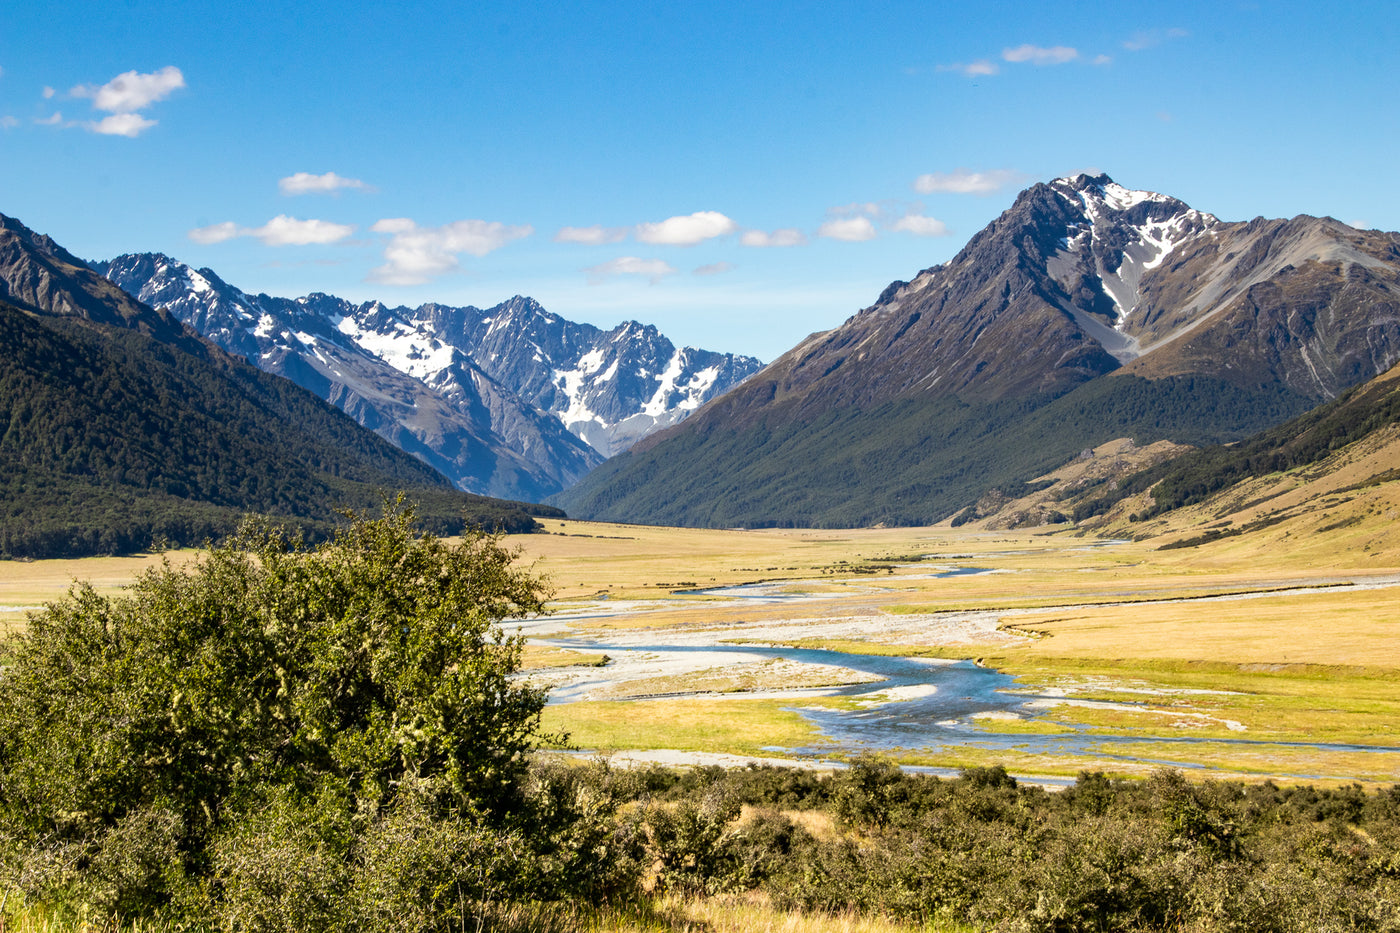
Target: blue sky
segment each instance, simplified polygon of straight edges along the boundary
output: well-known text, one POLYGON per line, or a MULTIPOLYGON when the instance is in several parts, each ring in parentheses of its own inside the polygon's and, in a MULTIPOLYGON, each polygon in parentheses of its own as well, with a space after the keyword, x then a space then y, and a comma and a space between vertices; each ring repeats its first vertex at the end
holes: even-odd
POLYGON ((562 316, 609 326, 629 317, 655 324, 676 341, 771 358, 871 303, 885 285, 950 258, 1028 184, 1087 169, 1104 170, 1125 186, 1165 192, 1227 220, 1320 213, 1373 228, 1400 229, 1399 3, 1363 1, 1329 9, 1318 3, 767 3, 433 3, 289 2, 277 8, 197 1, 77 3, 9 3, 0 19, 0 209, 90 259, 161 250, 245 289, 292 297, 319 290, 358 300, 488 305, 525 293, 562 316))

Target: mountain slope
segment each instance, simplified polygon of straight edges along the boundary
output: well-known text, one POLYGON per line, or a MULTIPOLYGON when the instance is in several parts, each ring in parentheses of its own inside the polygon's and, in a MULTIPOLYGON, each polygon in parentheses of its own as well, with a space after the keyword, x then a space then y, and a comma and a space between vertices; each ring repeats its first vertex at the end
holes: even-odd
POLYGON ((420 502, 425 520, 442 531, 462 528, 464 509, 473 509, 484 520, 527 526, 532 522, 520 508, 455 492, 443 476, 359 427, 340 412, 283 379, 262 372, 202 340, 172 316, 135 301, 54 243, 10 218, 0 217, 0 501, 0 554, 67 556, 147 547, 156 536, 187 545, 232 530, 243 512, 256 511, 291 520, 314 533, 328 528, 337 507, 373 508, 383 493, 401 489, 420 502))
POLYGON ((810 337, 758 375, 671 430, 651 436, 555 499, 580 517, 718 525, 917 523, 936 521, 976 501, 987 488, 1027 480, 1059 465, 1084 448, 1129 435, 1143 445, 1162 439, 1198 444, 1238 439, 1299 413, 1400 360, 1400 253, 1397 235, 1356 231, 1324 218, 1226 223, 1166 196, 1122 188, 1106 176, 1081 176, 1032 187, 949 262, 891 285, 874 304, 831 331, 810 337))
MULTIPOLYGON (((1400 369, 1400 365, 1351 390, 1335 400, 1237 444, 1190 451, 1124 478, 1115 488, 1078 502, 1075 515, 1091 528, 1126 519, 1145 523, 1132 529, 1135 538, 1163 533, 1163 527, 1152 520, 1213 500, 1212 510, 1221 510, 1220 493, 1239 484, 1268 478, 1279 479, 1290 489, 1295 481, 1315 481, 1319 475, 1335 472, 1340 462, 1334 451, 1362 451, 1369 457, 1373 450, 1389 451, 1376 458, 1376 468, 1364 476, 1348 476, 1347 483, 1400 482, 1400 369), (1283 474, 1292 474, 1291 480, 1281 480, 1283 474), (1318 467, 1330 460, 1334 461, 1329 467, 1318 467)), ((1209 537, 1240 533, 1227 522, 1215 526, 1209 537)), ((1251 497, 1251 506, 1259 505, 1271 497, 1251 497)), ((1180 528, 1179 514, 1168 524, 1180 528)))

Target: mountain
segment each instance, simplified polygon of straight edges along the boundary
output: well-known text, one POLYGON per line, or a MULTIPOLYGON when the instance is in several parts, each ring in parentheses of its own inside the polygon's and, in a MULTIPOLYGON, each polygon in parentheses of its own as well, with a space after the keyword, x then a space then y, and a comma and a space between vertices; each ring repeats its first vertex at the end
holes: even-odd
POLYGON ((518 296, 489 310, 428 304, 412 309, 371 302, 358 305, 322 293, 294 299, 244 294, 207 269, 195 270, 162 254, 135 254, 96 264, 95 269, 149 303, 164 307, 210 339, 268 371, 284 375, 339 406, 363 424, 444 472, 462 489, 538 500, 570 485, 611 454, 660 427, 669 426, 759 368, 757 359, 675 346, 653 327, 627 322, 610 331, 561 319, 530 299, 518 296))
POLYGON ((470 356, 425 334, 382 305, 357 306, 332 296, 314 294, 298 300, 246 295, 207 269, 198 271, 161 254, 124 255, 94 266, 98 272, 151 305, 164 308, 227 351, 244 358, 265 371, 285 377, 336 405, 364 426, 437 469, 466 491, 512 498, 539 499, 577 480, 603 459, 554 420, 538 410, 477 366, 470 356))
POLYGON ((343 413, 284 379, 263 372, 204 340, 170 314, 137 301, 44 235, 0 214, 0 556, 70 556, 142 549, 161 537, 173 544, 193 544, 231 532, 245 512, 264 513, 318 535, 330 528, 337 507, 375 508, 383 495, 401 489, 417 502, 426 525, 446 533, 464 528, 466 511, 483 524, 525 528, 535 525, 524 507, 460 493, 441 474, 363 429, 343 413))
POLYGON ((427 304, 411 313, 421 329, 468 351, 482 367, 544 411, 548 411, 606 457, 622 451, 641 438, 677 422, 763 367, 754 357, 676 346, 653 326, 629 320, 608 331, 569 321, 550 313, 532 299, 517 296, 486 311, 427 304))
POLYGON ((973 504, 990 488, 1021 484, 1114 437, 1199 444, 1237 440, 1309 409, 1400 361, 1400 235, 1353 229, 1326 217, 1227 223, 1165 195, 1124 188, 1105 175, 1081 175, 1031 187, 951 260, 888 287, 873 304, 831 331, 811 336, 759 374, 668 431, 650 436, 555 499, 579 517, 699 525, 846 525, 935 522, 973 504))

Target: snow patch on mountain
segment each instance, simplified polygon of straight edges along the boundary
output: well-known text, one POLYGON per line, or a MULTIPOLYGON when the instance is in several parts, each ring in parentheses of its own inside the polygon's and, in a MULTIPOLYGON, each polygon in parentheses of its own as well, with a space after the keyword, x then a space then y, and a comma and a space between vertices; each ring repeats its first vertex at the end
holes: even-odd
POLYGON ((1140 303, 1142 276, 1163 266, 1171 254, 1197 237, 1209 233, 1220 222, 1212 215, 1197 211, 1176 199, 1153 192, 1129 189, 1105 177, 1081 175, 1057 179, 1050 186, 1080 218, 1068 225, 1047 265, 1048 274, 1071 289, 1081 275, 1097 280, 1101 292, 1114 307, 1113 320, 1102 322, 1081 307, 1070 311, 1078 322, 1098 340, 1123 363, 1141 354, 1136 340, 1123 332, 1140 303))

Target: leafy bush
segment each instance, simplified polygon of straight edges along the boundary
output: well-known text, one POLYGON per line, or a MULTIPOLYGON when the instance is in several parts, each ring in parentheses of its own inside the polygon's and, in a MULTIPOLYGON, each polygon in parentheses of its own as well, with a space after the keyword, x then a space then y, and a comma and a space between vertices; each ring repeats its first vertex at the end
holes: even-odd
MULTIPOLYGON (((237 538, 183 569, 165 562, 113 599, 79 583, 0 650, 0 839, 13 866, 49 865, 50 871, 12 868, 10 881, 36 897, 118 913, 184 915, 209 908, 231 929, 334 928, 345 918, 345 891, 365 891, 363 871, 393 855, 417 866, 396 883, 421 892, 446 862, 493 848, 483 833, 506 839, 526 818, 527 754, 537 742, 545 692, 511 677, 519 667, 521 640, 502 636, 500 619, 540 611, 546 594, 540 580, 512 566, 514 556, 497 537, 472 533, 455 546, 414 530, 411 509, 390 503, 379 518, 360 517, 312 550, 260 523, 247 523, 237 538), (384 839, 412 835, 422 850, 384 845, 384 839)), ((452 888, 476 899, 487 889, 453 877, 452 888)), ((409 894, 384 893, 395 904, 409 894)))

